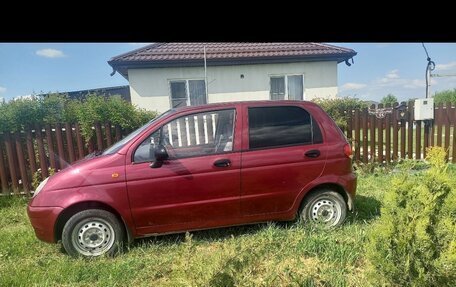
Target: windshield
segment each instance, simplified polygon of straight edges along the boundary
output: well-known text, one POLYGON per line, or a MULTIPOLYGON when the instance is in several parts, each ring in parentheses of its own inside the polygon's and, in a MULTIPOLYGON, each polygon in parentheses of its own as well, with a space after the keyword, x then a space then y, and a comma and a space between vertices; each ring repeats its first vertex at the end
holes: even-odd
POLYGON ((101 154, 104 155, 109 155, 115 153, 120 150, 123 146, 139 134, 146 129, 154 122, 160 119, 169 114, 173 110, 168 110, 159 116, 151 120, 144 125, 134 131, 113 145, 107 149, 101 154))

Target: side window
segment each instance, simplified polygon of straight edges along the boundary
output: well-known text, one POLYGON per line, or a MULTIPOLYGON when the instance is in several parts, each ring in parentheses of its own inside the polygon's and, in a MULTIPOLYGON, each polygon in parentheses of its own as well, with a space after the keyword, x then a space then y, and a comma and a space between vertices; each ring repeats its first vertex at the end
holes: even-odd
POLYGON ((227 152, 231 152, 233 148, 233 138, 235 117, 235 113, 232 108, 231 110, 226 110, 214 111, 189 115, 178 118, 164 125, 139 145, 134 155, 134 162, 153 161, 155 148, 158 144, 164 145, 171 159, 205 155, 227 152))
POLYGON ((283 146, 301 144, 308 144, 322 142, 321 132, 317 123, 313 123, 313 119, 307 111, 299 107, 289 106, 284 106, 280 107, 267 107, 249 108, 249 149, 283 146))

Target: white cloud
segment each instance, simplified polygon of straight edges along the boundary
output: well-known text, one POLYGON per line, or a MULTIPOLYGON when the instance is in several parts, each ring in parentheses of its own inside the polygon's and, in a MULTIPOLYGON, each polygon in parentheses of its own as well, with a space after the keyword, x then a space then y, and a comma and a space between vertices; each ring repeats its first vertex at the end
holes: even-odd
POLYGON ((59 58, 67 56, 60 50, 48 48, 44 49, 41 49, 36 51, 36 55, 48 58, 59 58))
POLYGON ((388 73, 386 74, 386 78, 391 79, 396 79, 400 78, 399 74, 399 70, 397 69, 393 69, 395 70, 392 70, 388 73))
POLYGON ((456 61, 452 61, 454 62, 450 62, 445 64, 437 64, 436 66, 436 70, 448 70, 455 69, 456 67, 456 61))
POLYGON ((4 87, 0 86, 0 94, 3 93, 5 93, 7 89, 4 87))
POLYGON ((358 90, 366 87, 366 84, 358 83, 354 83, 348 82, 341 86, 341 90, 345 91, 348 90, 358 90))

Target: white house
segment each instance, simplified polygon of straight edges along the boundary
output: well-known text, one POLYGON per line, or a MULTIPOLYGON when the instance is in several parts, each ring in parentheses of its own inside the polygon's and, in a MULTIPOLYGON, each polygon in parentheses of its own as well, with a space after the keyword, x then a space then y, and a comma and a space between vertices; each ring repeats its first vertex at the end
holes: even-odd
POLYGON ((130 85, 131 102, 142 108, 163 112, 173 107, 210 103, 235 101, 279 99, 310 100, 317 97, 324 98, 336 97, 338 91, 337 76, 337 64, 343 62, 349 65, 348 60, 357 54, 354 50, 321 43, 157 43, 114 57, 108 63, 113 67, 113 73, 118 72, 128 80, 130 85))

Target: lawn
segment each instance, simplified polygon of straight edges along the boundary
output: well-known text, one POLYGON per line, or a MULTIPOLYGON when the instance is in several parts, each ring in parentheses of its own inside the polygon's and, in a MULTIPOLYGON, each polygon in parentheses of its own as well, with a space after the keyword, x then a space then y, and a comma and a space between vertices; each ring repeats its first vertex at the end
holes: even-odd
POLYGON ((61 252, 60 245, 47 244, 37 240, 26 216, 26 199, 11 197, 0 197, 0 286, 366 286, 366 262, 363 249, 367 231, 372 223, 378 216, 384 190, 389 186, 391 176, 382 173, 359 176, 358 193, 356 200, 356 212, 349 217, 344 226, 334 230, 327 230, 315 227, 296 224, 272 223, 228 228, 149 238, 135 241, 126 253, 115 258, 81 259, 73 259, 61 252))

